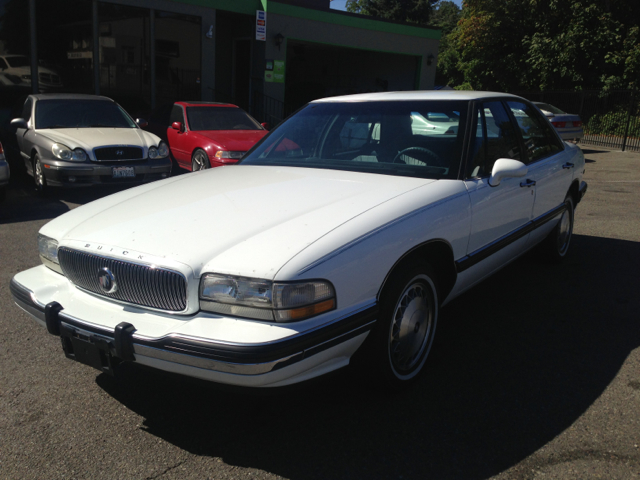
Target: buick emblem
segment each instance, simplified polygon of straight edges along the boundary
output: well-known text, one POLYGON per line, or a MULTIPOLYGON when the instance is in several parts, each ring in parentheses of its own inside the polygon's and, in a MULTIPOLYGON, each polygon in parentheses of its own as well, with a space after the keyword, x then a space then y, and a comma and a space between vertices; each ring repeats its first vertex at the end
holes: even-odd
POLYGON ((125 153, 124 152, 123 150, 117 150, 116 153, 116 155, 121 156, 125 153))
POLYGON ((98 279, 101 290, 105 293, 108 294, 114 293, 117 289, 117 285, 115 277, 111 271, 105 267, 100 270, 98 275, 98 279))

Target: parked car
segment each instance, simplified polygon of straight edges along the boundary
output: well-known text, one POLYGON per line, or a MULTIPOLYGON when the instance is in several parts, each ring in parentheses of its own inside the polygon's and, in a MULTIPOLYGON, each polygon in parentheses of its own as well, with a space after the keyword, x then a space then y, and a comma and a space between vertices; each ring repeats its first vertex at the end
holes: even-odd
POLYGON ((11 120, 11 124, 16 130, 16 141, 28 173, 33 176, 37 190, 44 191, 50 186, 85 186, 99 184, 128 183, 142 183, 169 177, 171 169, 168 146, 156 136, 139 128, 146 123, 143 119, 133 120, 119 105, 109 98, 91 95, 69 94, 41 94, 28 96, 23 106, 22 117, 11 120))
MULTIPOLYGON (((65 356, 109 373, 121 361, 132 361, 150 367, 222 383, 258 387, 288 385, 355 363, 380 384, 397 389, 415 380, 426 363, 435 334, 439 308, 538 244, 550 260, 560 261, 567 256, 573 230, 574 210, 586 191, 583 153, 574 145, 564 144, 537 108, 518 96, 496 93, 445 91, 378 93, 329 98, 312 102, 275 128, 233 168, 221 168, 173 178, 121 192, 80 207, 51 221, 39 231, 38 242, 42 264, 13 276, 11 290, 16 303, 53 334, 61 337, 65 356), (414 111, 427 118, 451 111, 460 112, 457 133, 415 135, 411 128, 414 111), (523 112, 531 124, 524 133, 512 112, 523 112), (370 132, 356 144, 351 133, 363 130, 370 132)), ((523 290, 522 303, 531 300, 523 290)))
MULTIPOLYGON (((23 85, 31 86, 31 65, 28 57, 21 55, 2 55, 0 58, 0 71, 6 75, 16 77, 20 79, 23 85)), ((58 89, 63 86, 60 75, 55 71, 39 64, 38 69, 38 84, 41 91, 46 91, 54 89, 58 89)), ((8 77, 12 80, 14 78, 8 77)))
POLYGON ((153 112, 147 130, 167 139, 172 154, 179 166, 185 169, 193 171, 237 163, 247 151, 267 133, 267 124, 260 124, 241 108, 231 104, 208 102, 177 102, 171 106, 163 105, 153 112))
POLYGON ((565 113, 565 112, 558 108, 549 104, 541 102, 533 102, 549 120, 554 127, 558 132, 563 140, 578 142, 582 139, 584 134, 583 129, 583 125, 579 115, 565 113))
POLYGON ((6 194, 6 188, 9 182, 10 176, 10 168, 4 154, 4 150, 0 142, 0 201, 4 201, 6 194))

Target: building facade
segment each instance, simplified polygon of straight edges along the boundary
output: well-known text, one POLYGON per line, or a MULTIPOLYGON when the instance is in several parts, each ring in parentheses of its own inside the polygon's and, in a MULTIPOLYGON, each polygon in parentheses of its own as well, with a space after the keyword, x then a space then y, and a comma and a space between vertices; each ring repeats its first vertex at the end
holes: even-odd
POLYGON ((24 91, 94 93, 113 97, 134 115, 146 112, 160 105, 178 100, 211 100, 235 103, 252 112, 259 120, 275 122, 313 98, 342 94, 391 90, 429 89, 433 86, 440 31, 411 25, 382 21, 329 9, 329 0, 0 0, 0 90, 10 97, 24 91))

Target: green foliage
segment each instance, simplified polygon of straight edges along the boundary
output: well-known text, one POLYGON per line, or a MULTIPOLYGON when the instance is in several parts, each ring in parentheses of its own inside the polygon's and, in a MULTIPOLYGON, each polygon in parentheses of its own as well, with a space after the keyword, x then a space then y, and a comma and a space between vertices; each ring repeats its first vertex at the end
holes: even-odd
POLYGON ((474 90, 470 83, 466 82, 463 83, 454 87, 453 86, 454 90, 465 91, 472 91, 474 90))
POLYGON ((438 0, 347 0, 346 5, 347 11, 400 22, 415 23, 426 25, 428 22, 434 5, 438 0))
POLYGON ((614 88, 639 88, 640 52, 638 21, 640 17, 640 1, 633 0, 465 0, 462 18, 451 40, 459 56, 458 68, 463 72, 465 79, 481 90, 512 90, 614 88))
MULTIPOLYGON (((622 137, 624 136, 627 124, 628 114, 618 111, 613 111, 605 114, 597 114, 592 116, 587 123, 585 127, 585 133, 595 135, 608 135, 622 137)), ((628 135, 630 137, 640 138, 640 117, 636 116, 631 116, 628 135)))

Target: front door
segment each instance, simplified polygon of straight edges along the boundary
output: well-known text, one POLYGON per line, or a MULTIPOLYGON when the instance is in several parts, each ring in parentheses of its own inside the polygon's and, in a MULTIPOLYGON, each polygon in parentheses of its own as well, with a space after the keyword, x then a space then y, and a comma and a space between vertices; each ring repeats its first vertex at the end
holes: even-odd
POLYGON ((475 283, 520 254, 526 247, 528 236, 519 232, 532 218, 535 195, 535 188, 526 178, 504 178, 498 186, 490 186, 489 181, 495 161, 502 158, 522 160, 520 144, 512 122, 501 101, 481 103, 476 110, 476 138, 472 148, 471 162, 467 167, 467 177, 465 183, 469 193, 472 213, 472 222, 466 258, 458 260, 458 268, 461 272, 468 270, 469 282, 475 283))

